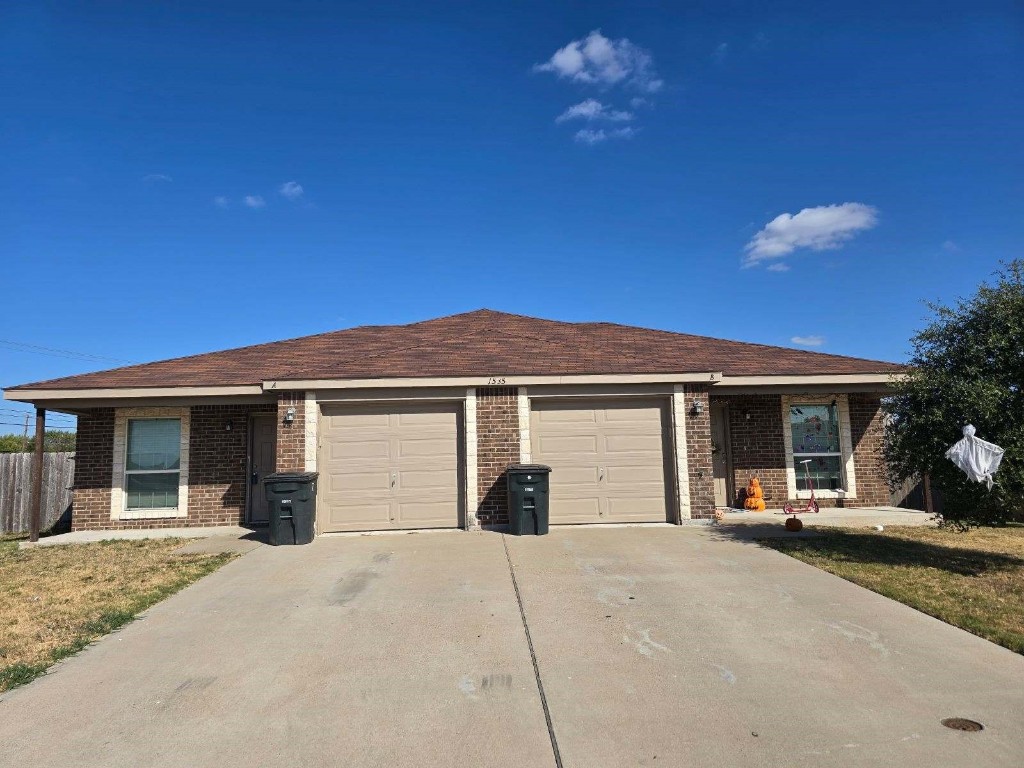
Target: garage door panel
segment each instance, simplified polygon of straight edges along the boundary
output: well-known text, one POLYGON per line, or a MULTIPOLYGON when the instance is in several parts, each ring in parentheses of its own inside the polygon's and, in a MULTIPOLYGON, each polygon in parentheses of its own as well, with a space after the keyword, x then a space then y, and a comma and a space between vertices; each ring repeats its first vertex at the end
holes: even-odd
POLYGON ((664 468, 659 465, 644 464, 639 466, 610 466, 605 468, 605 480, 609 485, 621 488, 652 486, 663 487, 664 475, 664 468))
POLYGON ((375 502, 365 502, 332 507, 326 523, 332 531, 358 530, 368 528, 385 528, 390 526, 390 500, 385 498, 375 502))
POLYGON ((660 521, 664 521, 665 500, 663 495, 652 496, 630 497, 611 496, 607 500, 609 517, 619 520, 633 519, 639 521, 646 521, 656 516, 660 521))
POLYGON ((552 466, 550 511, 552 523, 623 522, 664 522, 667 517, 664 417, 667 402, 651 399, 633 401, 608 399, 570 402, 534 402, 531 415, 531 439, 533 446, 533 461, 552 466))
POLYGON ((451 504, 447 502, 430 503, 416 497, 405 500, 400 499, 396 500, 397 513, 395 522, 398 527, 452 527, 452 511, 451 504))
POLYGON ((397 450, 398 458, 413 457, 433 457, 435 464, 442 464, 449 461, 454 462, 456 458, 455 446, 452 445, 450 436, 443 435, 418 438, 410 438, 400 439, 397 450))
POLYGON ((604 451, 609 454, 624 453, 661 454, 663 439, 659 429, 657 433, 651 434, 605 434, 604 439, 604 451))
POLYGON ((321 532, 428 527, 457 527, 459 522, 459 486, 458 405, 381 404, 351 407, 326 405, 321 425, 320 471, 322 475, 318 514, 321 532))
POLYGON ((618 407, 603 409, 605 423, 618 425, 624 423, 631 425, 656 425, 660 428, 662 410, 656 407, 638 407, 626 405, 622 405, 618 407))
POLYGON ((571 407, 567 408, 561 407, 547 407, 541 406, 536 412, 538 420, 542 423, 554 422, 552 423, 577 424, 583 426, 595 424, 598 417, 595 410, 587 408, 571 407))
POLYGON ((559 469, 557 486, 561 487, 574 486, 596 487, 598 480, 598 470, 596 466, 571 466, 561 465, 559 469))
POLYGON ((580 497, 572 495, 558 495, 551 493, 550 505, 553 511, 557 507, 558 519, 551 522, 562 523, 577 523, 600 522, 600 514, 601 500, 597 497, 580 497))
POLYGON ((328 475, 328 492, 339 494, 358 492, 378 491, 385 494, 390 490, 390 476, 386 470, 381 470, 365 472, 350 472, 343 475, 328 475))
POLYGON ((425 411, 400 412, 395 414, 398 426, 436 426, 442 431, 455 427, 456 415, 451 411, 425 411))
POLYGON ((328 429, 333 429, 343 423, 346 429, 353 429, 366 428, 374 430, 387 429, 389 422, 389 414, 379 412, 375 413, 353 411, 342 415, 329 416, 325 419, 328 429))
POLYGON ((598 454, 598 437, 594 435, 582 435, 576 436, 568 435, 566 436, 543 436, 539 438, 541 452, 546 454, 593 455, 598 454))
POLYGON ((457 472, 454 468, 446 471, 402 471, 398 473, 398 487, 404 491, 422 492, 442 490, 446 491, 458 482, 457 472))
POLYGON ((359 440, 351 439, 344 442, 331 442, 327 444, 326 452, 328 461, 364 461, 370 459, 376 459, 387 458, 389 454, 389 448, 387 439, 377 439, 359 440))

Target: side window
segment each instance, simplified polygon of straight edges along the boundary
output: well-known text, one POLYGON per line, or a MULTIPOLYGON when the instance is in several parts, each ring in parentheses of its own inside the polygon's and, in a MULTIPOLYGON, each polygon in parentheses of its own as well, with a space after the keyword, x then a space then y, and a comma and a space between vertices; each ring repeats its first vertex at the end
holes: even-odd
POLYGON ((125 466, 125 509, 130 510, 169 509, 177 508, 180 474, 181 419, 172 418, 132 418, 127 421, 127 442, 125 466))

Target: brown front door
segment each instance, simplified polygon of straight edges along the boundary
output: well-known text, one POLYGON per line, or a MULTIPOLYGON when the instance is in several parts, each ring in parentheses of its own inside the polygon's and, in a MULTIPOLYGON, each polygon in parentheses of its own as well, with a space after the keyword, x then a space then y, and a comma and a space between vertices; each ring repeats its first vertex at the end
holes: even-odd
POLYGON ((269 511, 263 483, 265 476, 274 472, 276 464, 276 414, 256 414, 252 416, 250 426, 249 523, 266 523, 269 519, 269 511))
POLYGON ((715 498, 715 505, 719 507, 726 507, 731 506, 733 501, 732 484, 730 476, 731 466, 729 449, 728 408, 723 405, 713 405, 711 409, 711 423, 712 457, 715 498))

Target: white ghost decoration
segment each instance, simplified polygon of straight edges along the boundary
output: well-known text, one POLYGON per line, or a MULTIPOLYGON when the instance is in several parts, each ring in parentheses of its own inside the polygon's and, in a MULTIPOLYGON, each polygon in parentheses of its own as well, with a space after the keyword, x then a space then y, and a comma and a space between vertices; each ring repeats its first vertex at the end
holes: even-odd
POLYGON ((990 491, 993 486, 993 476, 997 470, 1004 454, 1004 449, 992 443, 983 440, 975 436, 976 430, 973 425, 969 424, 963 428, 963 438, 952 446, 944 455, 952 461, 973 480, 977 482, 985 482, 990 491))

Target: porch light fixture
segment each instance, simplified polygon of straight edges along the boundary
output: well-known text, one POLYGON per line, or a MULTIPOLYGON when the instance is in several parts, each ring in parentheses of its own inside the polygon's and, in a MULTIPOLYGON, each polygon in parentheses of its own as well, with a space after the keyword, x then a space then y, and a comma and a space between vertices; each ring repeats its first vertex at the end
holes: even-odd
POLYGON ((233 427, 233 421, 229 419, 226 423, 225 426, 225 431, 232 431, 233 427))
POLYGON ((703 414, 704 410, 704 405, 702 400, 694 399, 692 407, 692 411, 694 415, 699 416, 703 414))
POLYGON ((284 421, 287 425, 293 423, 295 416, 295 408, 291 407, 287 409, 284 419, 284 421))

